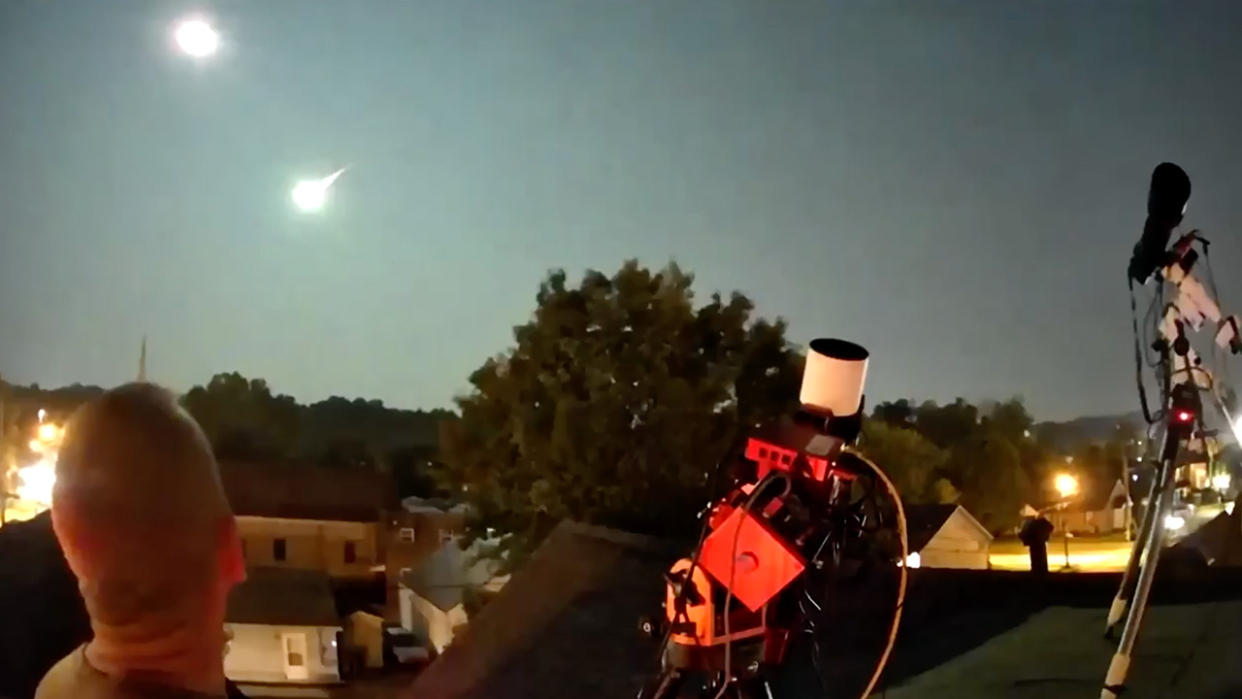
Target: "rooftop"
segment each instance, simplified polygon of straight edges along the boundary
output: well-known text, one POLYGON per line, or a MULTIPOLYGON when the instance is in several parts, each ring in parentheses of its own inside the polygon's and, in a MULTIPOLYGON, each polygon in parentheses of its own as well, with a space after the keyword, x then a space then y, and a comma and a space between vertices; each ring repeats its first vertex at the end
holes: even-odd
POLYGON ((378 521, 381 512, 397 508, 396 491, 391 479, 385 475, 371 470, 329 468, 307 464, 223 461, 219 464, 222 482, 236 515, 365 522, 378 521))
POLYGON ((317 571, 267 567, 258 567, 248 570, 246 581, 234 588, 229 599, 226 621, 231 623, 250 624, 316 626, 340 626, 328 574, 317 571))

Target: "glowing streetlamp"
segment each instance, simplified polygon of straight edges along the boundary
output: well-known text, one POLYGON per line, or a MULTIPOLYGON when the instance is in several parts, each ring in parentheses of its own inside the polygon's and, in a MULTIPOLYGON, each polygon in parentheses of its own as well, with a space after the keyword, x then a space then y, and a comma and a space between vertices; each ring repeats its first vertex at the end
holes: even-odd
POLYGON ((45 460, 19 469, 17 473, 18 485, 15 491, 19 498, 35 503, 43 508, 51 505, 52 493, 55 482, 55 470, 52 464, 45 460))
POLYGON ((191 18, 180 21, 173 31, 173 38, 178 48, 184 53, 194 58, 206 58, 216 53, 220 44, 220 37, 217 31, 206 21, 200 18, 191 18))
POLYGON ((1078 481, 1073 475, 1066 473, 1060 473, 1055 476, 1054 482, 1054 486, 1062 498, 1068 498, 1078 493, 1078 481))
MULTIPOLYGON (((1068 541, 1069 537, 1068 520, 1065 514, 1069 498, 1078 493, 1079 485, 1077 480, 1072 474, 1062 472, 1056 475, 1054 479, 1054 486, 1063 499, 1062 508, 1062 526, 1064 545, 1064 554, 1065 560, 1064 569, 1069 570, 1070 564, 1068 541)), ((1073 457, 1067 457, 1068 464, 1073 457)))

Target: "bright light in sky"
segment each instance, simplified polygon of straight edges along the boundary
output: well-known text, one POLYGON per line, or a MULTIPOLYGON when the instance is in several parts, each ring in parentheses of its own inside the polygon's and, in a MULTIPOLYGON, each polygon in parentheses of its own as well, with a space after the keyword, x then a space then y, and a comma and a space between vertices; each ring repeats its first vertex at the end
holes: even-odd
POLYGON ((220 39, 219 35, 211 25, 202 19, 195 18, 181 21, 177 26, 174 32, 174 38, 179 48, 188 55, 198 58, 206 57, 215 53, 219 47, 220 39))
POLYGON ((322 179, 311 179, 298 181, 291 192, 291 197, 296 206, 303 212, 316 212, 322 209, 326 202, 328 189, 346 170, 343 168, 322 179))
POLYGON ((297 183, 290 194, 296 206, 303 211, 311 212, 321 210, 326 200, 326 188, 322 184, 322 180, 304 180, 297 183))

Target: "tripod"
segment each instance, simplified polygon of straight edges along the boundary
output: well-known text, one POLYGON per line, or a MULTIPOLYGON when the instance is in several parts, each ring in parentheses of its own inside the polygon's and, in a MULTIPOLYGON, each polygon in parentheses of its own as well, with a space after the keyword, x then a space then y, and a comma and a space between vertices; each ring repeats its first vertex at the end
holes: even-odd
POLYGON ((1207 320, 1216 323, 1215 344, 1236 354, 1242 350, 1238 316, 1224 316, 1216 302, 1209 261, 1207 267, 1210 290, 1189 273, 1200 256, 1194 245, 1200 244, 1206 261, 1209 243, 1194 230, 1181 236, 1170 249, 1164 249, 1172 232, 1181 221, 1190 191, 1190 180, 1178 166, 1165 162, 1153 172, 1144 236, 1137 245, 1129 269, 1138 386, 1145 416, 1151 424, 1143 380, 1143 352, 1132 283, 1142 284, 1154 274, 1159 286, 1150 311, 1163 302, 1166 285, 1174 291, 1173 300, 1165 306, 1158 327, 1159 339, 1153 345, 1159 355, 1164 434, 1158 461, 1149 489, 1146 507, 1117 595, 1109 609, 1105 637, 1111 640, 1118 624, 1125 618, 1120 640, 1105 677, 1100 699, 1117 699, 1124 691, 1132 654, 1138 638, 1164 542, 1164 523, 1172 507, 1178 456, 1202 422, 1201 389, 1209 393, 1222 414, 1233 424, 1212 377, 1192 348, 1186 331, 1198 331, 1207 320))
POLYGON ((1192 434, 1196 415, 1197 391, 1185 384, 1179 384, 1171 396, 1165 416, 1164 434, 1159 461, 1151 482, 1143 518, 1117 595, 1110 608, 1105 637, 1111 639, 1116 626, 1125 614, 1125 623, 1119 644, 1108 669, 1100 699, 1117 699, 1124 689, 1133 650, 1138 637, 1164 541, 1164 519, 1171 509, 1177 458, 1183 444, 1192 434))

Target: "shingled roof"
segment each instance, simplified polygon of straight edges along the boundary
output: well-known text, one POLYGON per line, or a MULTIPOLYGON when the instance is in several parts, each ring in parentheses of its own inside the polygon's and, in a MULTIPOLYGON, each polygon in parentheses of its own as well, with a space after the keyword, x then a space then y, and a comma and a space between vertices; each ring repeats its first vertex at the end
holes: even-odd
POLYGON ((234 588, 229 599, 226 621, 231 623, 302 626, 339 626, 341 622, 336 610, 331 585, 327 574, 319 571, 266 567, 259 567, 248 570, 246 581, 234 588))
POLYGON ((399 505, 393 483, 385 474, 363 469, 335 469, 306 464, 222 461, 219 465, 222 482, 233 510, 236 515, 365 522, 379 521, 382 511, 397 509, 399 505))
MULTIPOLYGON (((573 699, 632 699, 657 673, 658 642, 640 635, 637 622, 641 616, 659 614, 664 590, 663 575, 673 560, 688 553, 691 543, 667 541, 574 522, 562 522, 497 596, 471 622, 437 660, 415 680, 405 697, 412 699, 573 699)), ((783 696, 821 696, 825 693, 805 654, 789 658, 789 673, 781 678, 783 696)), ((841 657, 836 686, 855 693, 861 689, 858 672, 871 670, 877 641, 862 637, 851 651, 863 659, 841 657)), ((891 592, 885 592, 881 605, 891 605, 891 592)), ((864 609, 867 604, 852 604, 852 608, 864 609)))
POLYGON ((472 697, 522 698, 579 697, 631 699, 655 666, 656 644, 641 637, 636 629, 639 616, 659 611, 665 569, 685 548, 659 540, 572 522, 562 522, 494 600, 472 620, 464 633, 417 679, 407 696, 420 699, 454 699, 472 697))

